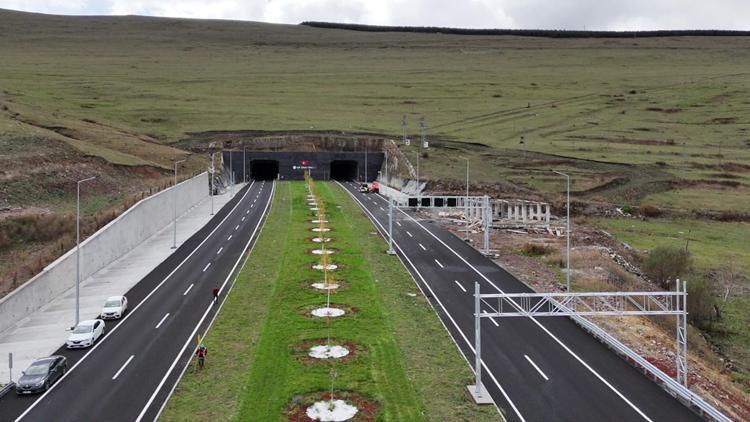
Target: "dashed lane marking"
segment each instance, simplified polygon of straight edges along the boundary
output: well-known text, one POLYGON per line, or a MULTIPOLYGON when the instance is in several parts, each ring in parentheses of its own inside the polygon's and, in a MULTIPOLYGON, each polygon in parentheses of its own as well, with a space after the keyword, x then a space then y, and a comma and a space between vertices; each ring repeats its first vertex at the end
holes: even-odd
POLYGON ((111 380, 115 380, 127 366, 130 363, 134 357, 134 355, 131 355, 122 366, 114 375, 111 380))

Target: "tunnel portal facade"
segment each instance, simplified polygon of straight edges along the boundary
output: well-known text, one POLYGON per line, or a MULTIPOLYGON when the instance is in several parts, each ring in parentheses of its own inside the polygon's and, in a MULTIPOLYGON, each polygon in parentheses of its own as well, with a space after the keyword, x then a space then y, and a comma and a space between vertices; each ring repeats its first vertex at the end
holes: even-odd
POLYGON ((384 159, 384 153, 368 151, 366 158, 364 152, 281 152, 259 151, 225 151, 223 160, 229 171, 234 171, 235 180, 271 180, 275 179, 286 180, 303 180, 305 171, 309 170, 313 178, 319 180, 342 180, 366 181, 370 182, 376 180, 384 159), (230 161, 233 168, 228 169, 230 161))

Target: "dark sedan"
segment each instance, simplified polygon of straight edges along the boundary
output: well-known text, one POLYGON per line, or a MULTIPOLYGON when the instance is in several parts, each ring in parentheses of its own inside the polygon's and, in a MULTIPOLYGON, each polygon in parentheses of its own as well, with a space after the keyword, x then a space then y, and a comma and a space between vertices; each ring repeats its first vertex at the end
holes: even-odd
POLYGON ((28 394, 41 392, 45 391, 59 379, 63 376, 67 369, 67 359, 63 356, 56 355, 45 358, 39 359, 32 363, 23 373, 16 385, 16 394, 28 394))

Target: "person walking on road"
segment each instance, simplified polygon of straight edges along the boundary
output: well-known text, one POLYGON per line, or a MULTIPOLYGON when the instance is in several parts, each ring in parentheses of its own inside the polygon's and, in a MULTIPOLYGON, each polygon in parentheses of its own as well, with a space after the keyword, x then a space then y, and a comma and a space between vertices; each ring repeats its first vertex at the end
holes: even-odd
POLYGON ((196 351, 196 355, 198 359, 198 363, 199 369, 203 369, 205 362, 205 358, 207 355, 208 351, 206 347, 202 342, 196 351))
POLYGON ((217 287, 216 287, 212 290, 213 296, 213 301, 216 302, 218 301, 219 291, 221 290, 217 287))

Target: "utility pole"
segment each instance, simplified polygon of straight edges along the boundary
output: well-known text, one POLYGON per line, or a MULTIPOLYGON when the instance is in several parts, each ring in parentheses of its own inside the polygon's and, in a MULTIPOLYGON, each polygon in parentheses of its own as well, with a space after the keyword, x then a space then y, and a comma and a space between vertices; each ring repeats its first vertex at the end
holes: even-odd
POLYGON ((176 240, 177 228, 176 224, 177 210, 177 192, 176 188, 177 182, 177 165, 186 161, 184 158, 183 160, 175 161, 174 164, 174 173, 173 196, 173 242, 172 249, 176 249, 176 240))
POLYGON ((566 177, 567 185, 566 218, 566 278, 567 292, 570 292, 571 284, 570 278, 571 274, 570 265, 570 176, 567 174, 558 171, 552 170, 555 173, 566 177))
POLYGON ((246 175, 246 147, 243 146, 243 183, 245 183, 247 182, 246 175))
POLYGON ((367 173, 368 169, 367 161, 368 157, 368 145, 366 139, 365 141, 365 178, 364 182, 367 183, 368 183, 368 177, 367 173))
POLYGON ((88 178, 77 181, 77 196, 76 219, 76 304, 75 323, 74 327, 77 326, 80 320, 80 188, 81 184, 87 181, 94 180, 97 176, 93 176, 88 178))

